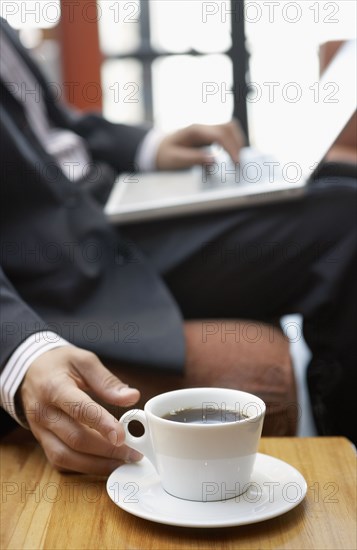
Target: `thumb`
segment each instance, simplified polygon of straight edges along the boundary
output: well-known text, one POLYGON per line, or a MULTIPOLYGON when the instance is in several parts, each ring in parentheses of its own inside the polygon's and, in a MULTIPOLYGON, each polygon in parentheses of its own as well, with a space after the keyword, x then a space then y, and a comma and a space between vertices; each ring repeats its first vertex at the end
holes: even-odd
POLYGON ((140 399, 140 392, 135 388, 131 388, 123 382, 102 364, 98 357, 93 353, 85 351, 81 351, 72 363, 78 371, 88 387, 95 392, 96 395, 108 403, 125 407, 134 405, 140 399))

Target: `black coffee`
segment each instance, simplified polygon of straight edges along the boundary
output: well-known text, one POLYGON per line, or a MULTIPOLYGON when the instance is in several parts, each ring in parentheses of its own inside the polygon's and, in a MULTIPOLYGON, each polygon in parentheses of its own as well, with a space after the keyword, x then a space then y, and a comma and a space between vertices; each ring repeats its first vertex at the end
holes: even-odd
POLYGON ((164 419, 182 423, 207 424, 214 424, 240 421, 249 417, 238 411, 228 410, 221 408, 204 408, 193 408, 173 410, 161 417, 164 419))

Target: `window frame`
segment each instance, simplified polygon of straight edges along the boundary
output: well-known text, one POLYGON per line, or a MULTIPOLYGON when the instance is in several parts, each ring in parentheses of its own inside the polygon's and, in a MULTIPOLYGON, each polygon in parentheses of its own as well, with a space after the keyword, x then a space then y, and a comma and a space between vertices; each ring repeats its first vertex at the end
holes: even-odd
MULTIPOLYGON (((230 49, 222 53, 230 58, 232 63, 234 88, 233 93, 234 100, 233 117, 239 119, 248 141, 249 137, 247 106, 247 97, 248 89, 247 82, 249 67, 249 57, 246 45, 244 12, 244 0, 231 0, 231 14, 232 44, 230 49)), ((143 70, 143 79, 144 85, 143 93, 144 111, 146 120, 152 122, 154 117, 153 108, 153 88, 152 63, 157 59, 164 57, 185 55, 196 56, 208 55, 193 49, 180 53, 167 51, 159 52, 152 47, 151 42, 150 5, 151 0, 139 0, 140 8, 140 47, 132 51, 120 54, 103 54, 103 61, 135 59, 141 63, 143 70)))

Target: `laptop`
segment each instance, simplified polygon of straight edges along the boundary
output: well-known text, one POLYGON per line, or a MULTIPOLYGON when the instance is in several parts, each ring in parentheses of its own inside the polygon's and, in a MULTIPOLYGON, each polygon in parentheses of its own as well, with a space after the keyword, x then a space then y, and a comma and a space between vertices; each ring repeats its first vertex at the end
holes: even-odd
POLYGON ((341 47, 320 80, 319 90, 324 92, 310 111, 305 113, 300 128, 293 127, 278 156, 266 154, 249 147, 242 149, 239 162, 234 163, 222 149, 215 157, 215 161, 205 166, 197 166, 190 170, 163 172, 123 174, 116 180, 105 207, 105 213, 111 222, 117 224, 125 224, 150 220, 237 208, 274 201, 298 198, 305 192, 308 182, 314 177, 326 154, 355 112, 357 92, 356 85, 356 40, 350 40, 341 47))

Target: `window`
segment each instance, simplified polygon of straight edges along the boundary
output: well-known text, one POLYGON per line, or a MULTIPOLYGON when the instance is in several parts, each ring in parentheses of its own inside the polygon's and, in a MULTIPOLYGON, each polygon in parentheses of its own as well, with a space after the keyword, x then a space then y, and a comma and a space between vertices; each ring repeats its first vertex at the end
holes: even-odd
MULTIPOLYGON (((328 41, 356 38, 357 3, 349 0, 301 0, 295 3, 288 0, 272 2, 253 2, 245 0, 245 28, 247 48, 250 54, 249 73, 250 92, 247 98, 248 117, 251 142, 263 151, 272 152, 278 156, 283 149, 288 137, 300 141, 310 129, 302 126, 300 121, 305 120, 307 110, 315 111, 317 102, 326 102, 338 100, 338 83, 333 83, 325 90, 319 88, 320 59, 319 61, 320 46, 328 41)), ((351 67, 351 82, 356 78, 351 67)))
POLYGON ((244 94, 245 90, 246 55, 244 49, 244 20, 241 1, 229 1, 209 2, 202 0, 150 0, 122 1, 98 0, 100 41, 105 58, 102 69, 104 115, 113 120, 135 123, 145 120, 152 122, 164 130, 169 130, 195 122, 218 123, 230 120, 234 112, 244 122, 246 118, 244 94), (240 97, 232 93, 233 82, 239 83, 240 97), (236 20, 235 30, 232 34, 232 18, 236 20))
MULTIPOLYGON (((317 98, 323 102, 334 89, 319 90, 319 48, 322 43, 332 40, 344 40, 356 36, 357 3, 350 0, 211 0, 97 0, 100 46, 103 54, 102 75, 104 114, 112 120, 130 123, 153 122, 164 130, 170 130, 193 122, 214 123, 228 121, 232 115, 239 117, 246 129, 249 120, 250 141, 261 149, 278 153, 282 141, 286 140, 286 126, 288 121, 290 140, 301 119, 301 109, 313 109, 317 98)), ((61 81, 59 54, 56 31, 61 5, 66 7, 66 13, 70 12, 71 0, 25 1, 1 0, 0 13, 18 30, 25 45, 34 48, 34 52, 50 79, 56 82, 61 81)), ((81 4, 74 2, 73 9, 84 9, 90 19, 90 7, 96 0, 81 0, 81 4)), ((295 131, 295 138, 301 140, 306 129, 302 129, 300 134, 295 131)))

